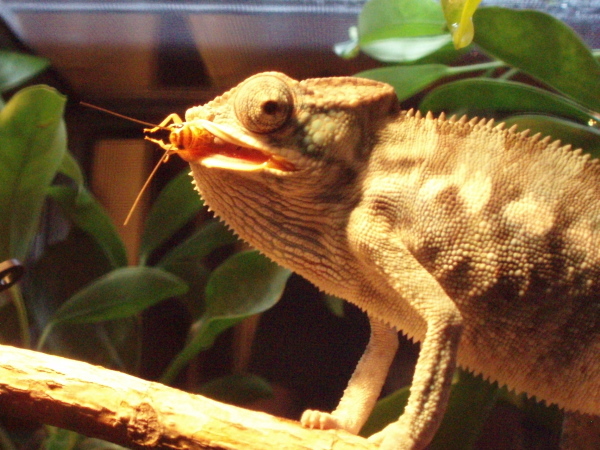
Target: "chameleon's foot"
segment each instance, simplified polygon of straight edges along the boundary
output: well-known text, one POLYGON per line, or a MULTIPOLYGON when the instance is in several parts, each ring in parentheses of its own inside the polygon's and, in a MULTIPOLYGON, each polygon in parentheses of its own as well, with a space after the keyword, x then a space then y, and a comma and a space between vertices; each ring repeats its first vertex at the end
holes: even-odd
POLYGON ((302 415, 300 422, 303 426, 307 428, 326 429, 346 429, 343 422, 338 418, 329 413, 327 413, 315 410, 306 410, 302 415))
POLYGON ((409 435, 406 428, 397 423, 392 423, 380 431, 370 436, 368 440, 373 443, 378 445, 380 450, 415 450, 423 448, 423 446, 419 446, 409 435))

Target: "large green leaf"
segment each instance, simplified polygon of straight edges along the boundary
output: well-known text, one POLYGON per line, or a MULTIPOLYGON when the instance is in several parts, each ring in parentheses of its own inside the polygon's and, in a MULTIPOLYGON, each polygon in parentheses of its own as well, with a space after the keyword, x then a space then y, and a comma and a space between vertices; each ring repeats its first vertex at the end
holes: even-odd
POLYGON ((95 199, 89 191, 80 185, 79 189, 63 186, 51 186, 48 191, 48 195, 59 204, 62 210, 73 223, 94 238, 114 268, 127 265, 127 257, 124 245, 112 221, 103 208, 95 199))
MULTIPOLYGON (((28 282, 23 285, 24 293, 26 297, 30 320, 40 328, 46 325, 56 311, 64 301, 111 270, 111 265, 95 241, 86 233, 73 226, 66 239, 48 246, 40 258, 28 270, 28 282)), ((134 370, 136 360, 135 356, 139 350, 139 341, 136 337, 138 332, 138 321, 132 318, 92 324, 78 324, 56 328, 45 344, 41 342, 38 348, 42 347, 52 353, 126 371, 134 370)))
POLYGON ((586 126, 549 116, 539 115, 522 115, 510 117, 504 120, 507 126, 517 125, 519 131, 530 130, 532 135, 539 132, 546 136, 551 136, 556 139, 560 139, 565 144, 570 144, 575 148, 581 148, 587 152, 591 153, 596 158, 600 158, 600 129, 589 126, 586 126))
POLYGON ((145 264, 151 253, 163 244, 178 230, 184 225, 202 208, 203 204, 197 193, 193 188, 189 169, 186 168, 168 184, 162 190, 152 207, 146 220, 145 226, 140 245, 140 264, 145 264))
POLYGON ((236 239, 223 223, 212 219, 196 230, 194 234, 173 249, 159 262, 158 266, 178 276, 187 282, 190 287, 189 292, 179 299, 185 304, 194 320, 200 317, 204 310, 204 295, 209 273, 206 257, 215 249, 234 243, 236 239))
POLYGON ((180 295, 187 291, 187 285, 176 276, 158 268, 137 266, 115 269, 75 294, 58 309, 52 319, 52 324, 65 323, 89 323, 116 319, 128 317, 138 313, 164 299, 180 295))
POLYGON ((358 38, 361 49, 369 55, 383 62, 412 62, 438 51, 451 41, 451 36, 445 30, 445 23, 443 14, 439 3, 431 0, 371 0, 365 4, 359 16, 358 25, 358 38))
POLYGON ((402 101, 416 94, 426 87, 443 77, 453 73, 452 68, 448 66, 440 64, 422 64, 424 65, 404 66, 393 66, 374 69, 360 72, 356 76, 384 82, 393 86, 397 95, 399 100, 402 101))
POLYGON ((0 50, 0 91, 4 92, 18 86, 47 68, 49 65, 49 60, 31 55, 0 50))
POLYGON ((362 428, 359 434, 362 436, 367 437, 382 430, 387 425, 397 420, 403 412, 408 400, 410 393, 410 386, 406 386, 385 397, 378 401, 369 418, 362 428))
POLYGON ((274 305, 281 296, 291 271, 281 267, 255 251, 247 251, 235 255, 229 258, 214 271, 208 281, 205 295, 206 309, 203 317, 194 324, 188 344, 174 359, 161 378, 161 382, 170 383, 185 365, 202 350, 210 347, 218 334, 247 317, 265 311, 274 305))
POLYGON ((66 151, 58 171, 68 177, 75 182, 78 187, 84 186, 84 182, 85 184, 83 173, 77 161, 69 151, 66 151))
POLYGON ((216 249, 223 246, 235 243, 237 240, 233 234, 222 222, 215 220, 210 220, 201 227, 191 236, 173 249, 162 258, 158 265, 168 270, 170 266, 182 262, 200 259, 203 259, 216 249))
POLYGON ((53 89, 45 86, 34 86, 22 90, 13 96, 0 113, 0 261, 10 258, 25 259, 30 243, 37 230, 42 207, 48 187, 62 161, 66 148, 66 133, 62 117, 66 98, 53 89))
POLYGON ((585 124, 596 119, 592 112, 563 97, 541 89, 521 83, 503 80, 487 79, 465 79, 443 85, 435 89, 424 98, 419 107, 422 112, 431 111, 435 112, 444 111, 453 112, 465 110, 479 112, 499 111, 504 112, 541 112, 573 119, 585 124))
POLYGON ((520 69, 595 111, 600 111, 600 63, 595 60, 590 50, 573 30, 560 21, 545 13, 527 10, 519 11, 496 7, 480 8, 474 16, 475 30, 474 41, 488 53, 513 66, 520 69))
POLYGON ((480 376, 476 376, 460 369, 457 374, 457 380, 453 385, 447 409, 439 429, 429 447, 432 450, 464 450, 473 448, 482 430, 486 420, 498 397, 498 389, 497 384, 492 384, 486 381, 480 376))

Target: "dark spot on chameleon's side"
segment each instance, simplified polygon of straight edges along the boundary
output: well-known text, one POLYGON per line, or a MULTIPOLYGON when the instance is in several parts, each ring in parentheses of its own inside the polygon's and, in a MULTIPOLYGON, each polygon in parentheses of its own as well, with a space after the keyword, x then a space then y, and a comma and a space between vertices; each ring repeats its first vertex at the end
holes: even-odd
POLYGON ((522 278, 501 274, 497 279, 495 284, 488 289, 482 296, 481 302, 486 305, 487 313, 492 317, 502 317, 507 315, 509 311, 513 311, 517 312, 519 308, 515 306, 515 302, 523 302, 532 301, 519 296, 520 291, 523 289, 525 280, 522 278))
POLYGON ((543 265, 537 265, 530 272, 528 285, 526 295, 532 298, 541 298, 548 297, 549 291, 552 295, 556 295, 557 288, 552 286, 556 281, 556 277, 550 268, 543 265))
POLYGON ((573 258, 569 257, 568 251, 565 233, 569 228, 574 219, 559 210, 556 215, 556 217, 552 227, 545 236, 546 247, 545 252, 550 258, 550 268, 555 278, 555 283, 559 283, 566 280, 568 268, 574 263, 573 258))
POLYGON ((523 196, 524 188, 517 185, 506 185, 506 180, 492 179, 491 196, 484 209, 484 213, 492 215, 501 214, 504 208, 513 202, 519 199, 523 196))
POLYGON ((571 306, 569 315, 567 320, 562 323, 560 328, 553 333, 554 345, 551 345, 548 354, 543 356, 544 359, 553 361, 557 368, 569 367, 574 360, 581 355, 583 350, 589 348, 593 343, 598 341, 600 334, 600 316, 598 313, 597 306, 600 302, 600 295, 596 294, 594 297, 582 296, 575 296, 570 299, 571 306))
POLYGON ((459 187, 455 185, 450 185, 439 192, 436 196, 434 200, 435 205, 441 209, 444 213, 449 214, 458 214, 463 208, 463 203, 459 196, 459 187))
POLYGON ((436 265, 436 263, 441 251, 441 247, 434 245, 430 245, 426 242, 412 252, 415 258, 422 265, 430 271, 433 271, 433 269, 436 265))
POLYGON ((453 266, 452 269, 442 273, 438 279, 440 284, 451 296, 460 295, 468 291, 472 288, 473 279, 472 275, 473 271, 472 258, 466 257, 453 266))

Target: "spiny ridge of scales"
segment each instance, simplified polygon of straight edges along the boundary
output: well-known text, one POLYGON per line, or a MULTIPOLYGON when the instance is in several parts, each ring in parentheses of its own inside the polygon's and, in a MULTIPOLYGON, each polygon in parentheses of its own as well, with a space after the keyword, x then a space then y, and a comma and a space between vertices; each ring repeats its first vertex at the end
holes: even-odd
POLYGON ((580 148, 573 149, 571 144, 561 145, 561 139, 554 139, 550 136, 544 136, 541 140, 542 134, 539 132, 529 137, 531 130, 529 129, 519 132, 516 123, 506 130, 506 122, 500 122, 496 124, 493 118, 488 119, 484 118, 474 117, 470 118, 466 115, 461 116, 458 120, 455 114, 446 119, 446 115, 443 111, 436 119, 430 110, 424 118, 422 114, 419 110, 412 109, 405 111, 406 117, 421 120, 436 120, 440 122, 453 123, 463 125, 469 124, 473 129, 486 129, 491 131, 502 132, 508 135, 514 135, 528 140, 531 145, 539 141, 540 144, 547 148, 553 148, 553 150, 562 150, 566 153, 572 153, 596 164, 600 164, 600 160, 593 158, 590 154, 585 152, 580 148))

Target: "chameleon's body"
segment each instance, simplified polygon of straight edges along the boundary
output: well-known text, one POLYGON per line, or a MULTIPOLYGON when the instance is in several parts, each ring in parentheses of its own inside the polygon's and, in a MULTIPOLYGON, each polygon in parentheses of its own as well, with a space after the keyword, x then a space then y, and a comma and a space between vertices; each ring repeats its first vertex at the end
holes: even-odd
POLYGON ((586 156, 545 139, 533 138, 485 122, 426 117, 401 111, 390 85, 353 78, 314 79, 298 82, 278 73, 259 74, 206 105, 187 110, 185 122, 219 138, 187 151, 197 188, 211 209, 247 241, 275 261, 299 273, 325 291, 349 300, 370 315, 372 339, 335 413, 306 412, 302 420, 306 426, 345 428, 356 433, 367 417, 379 393, 398 343, 393 327, 422 343, 407 408, 400 420, 372 438, 387 448, 424 448, 441 421, 455 364, 574 412, 600 414, 600 165, 586 156))

